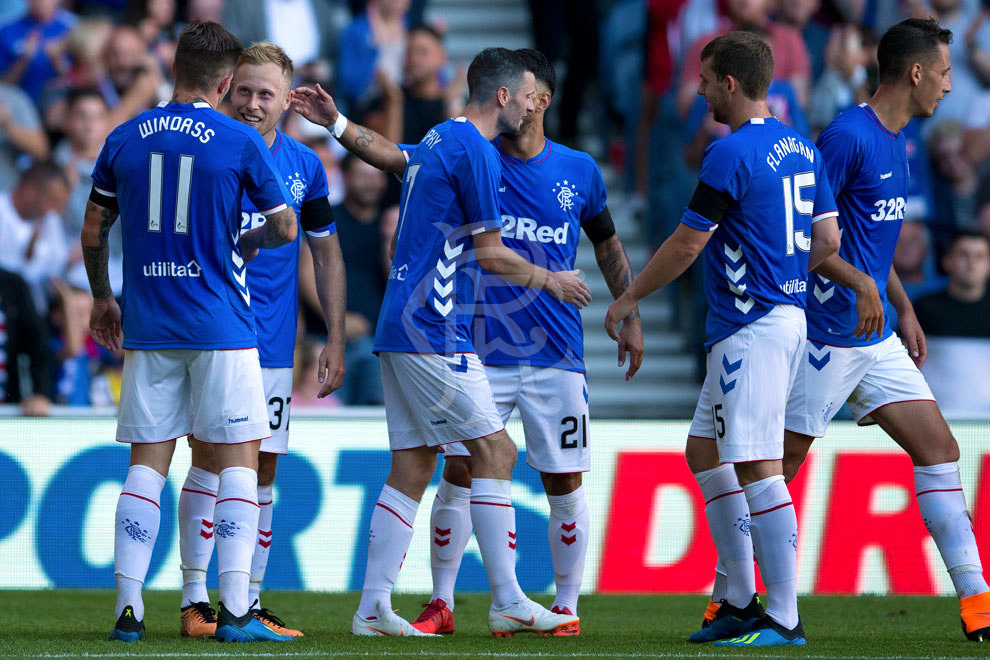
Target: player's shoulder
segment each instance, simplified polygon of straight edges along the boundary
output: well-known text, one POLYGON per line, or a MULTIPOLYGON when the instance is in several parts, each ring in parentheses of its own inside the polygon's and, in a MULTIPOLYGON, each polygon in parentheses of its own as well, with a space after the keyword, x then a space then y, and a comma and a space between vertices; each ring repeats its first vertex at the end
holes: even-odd
POLYGON ((304 162, 311 165, 318 164, 322 166, 322 162, 316 152, 310 147, 295 139, 279 131, 278 135, 280 142, 278 149, 284 149, 286 154, 296 160, 304 162))
POLYGON ((850 143, 858 143, 871 134, 878 126, 872 119, 868 106, 864 103, 844 110, 823 130, 819 138, 819 143, 837 140, 850 143))
POLYGON ((595 159, 588 153, 571 148, 559 143, 553 142, 548 139, 550 152, 549 157, 559 159, 573 165, 582 166, 588 169, 598 171, 599 167, 595 159))
POLYGON ((469 151, 480 151, 486 153, 495 151, 494 145, 482 135, 475 125, 465 117, 461 116, 446 121, 438 125, 437 129, 441 128, 452 137, 452 139, 469 151))

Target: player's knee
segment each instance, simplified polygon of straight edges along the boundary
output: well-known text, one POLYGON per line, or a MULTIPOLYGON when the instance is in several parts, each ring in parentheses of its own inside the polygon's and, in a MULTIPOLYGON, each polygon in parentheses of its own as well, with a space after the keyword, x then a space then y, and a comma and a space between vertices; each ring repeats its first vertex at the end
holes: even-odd
POLYGON ((477 469, 479 474, 499 475, 499 478, 508 478, 517 458, 517 450, 514 443, 504 431, 500 432, 465 443, 471 454, 472 467, 477 469))
POLYGON ((269 486, 273 484, 276 477, 278 454, 273 454, 264 452, 259 453, 258 474, 258 486, 269 486))
POLYGON ((452 456, 446 458, 443 474, 444 480, 453 485, 465 488, 470 488, 472 475, 470 458, 463 456, 452 456))
POLYGON ((191 462, 192 466, 215 474, 219 473, 216 461, 214 449, 212 444, 198 440, 194 436, 190 435, 188 440, 191 452, 191 462))
POLYGON ((696 474, 705 471, 718 467, 719 463, 717 447, 714 439, 702 438, 694 436, 689 436, 685 448, 685 458, 688 466, 692 473, 696 474))
POLYGON ((582 483, 582 473, 568 473, 564 474, 548 473, 541 473, 541 477, 545 490, 548 495, 555 496, 570 494, 579 488, 582 483))

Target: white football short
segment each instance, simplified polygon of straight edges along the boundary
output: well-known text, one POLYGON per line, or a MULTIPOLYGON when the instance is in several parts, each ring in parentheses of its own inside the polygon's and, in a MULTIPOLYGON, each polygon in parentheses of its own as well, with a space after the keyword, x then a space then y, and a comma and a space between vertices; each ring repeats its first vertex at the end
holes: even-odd
POLYGON ((270 437, 261 441, 260 452, 286 455, 287 452, 291 397, 293 381, 293 367, 277 368, 271 368, 261 367, 265 398, 268 408, 270 437))
MULTIPOLYGON (((591 466, 588 419, 588 392, 585 374, 548 367, 512 366, 486 366, 485 370, 503 423, 507 421, 514 409, 518 407, 523 424, 526 444, 527 464, 543 473, 565 474, 589 471, 591 466)), ((466 456, 470 453, 461 442, 443 446, 444 456, 466 456)))
POLYGON ((896 335, 892 335, 882 341, 869 346, 853 347, 834 347, 809 341, 788 401, 785 426, 788 430, 818 438, 825 436, 827 425, 846 401, 849 405, 851 413, 860 425, 874 424, 870 413, 885 405, 899 402, 935 399, 929 386, 896 335))
POLYGON ((270 435, 257 348, 232 350, 128 350, 125 354, 119 407, 116 439, 121 442, 136 443, 154 443, 182 437, 192 432, 198 440, 210 443, 235 444, 264 439, 270 435))
POLYGON ((716 439, 720 461, 730 463, 781 459, 783 455, 783 438, 786 401, 801 359, 806 335, 805 310, 792 305, 778 305, 767 314, 713 345, 707 356, 707 373, 688 435, 716 439))
POLYGON ((496 408, 489 384, 477 355, 471 352, 445 355, 380 352, 380 362, 390 447, 394 451, 425 446, 434 447, 452 442, 477 439, 501 431, 504 426, 496 408))

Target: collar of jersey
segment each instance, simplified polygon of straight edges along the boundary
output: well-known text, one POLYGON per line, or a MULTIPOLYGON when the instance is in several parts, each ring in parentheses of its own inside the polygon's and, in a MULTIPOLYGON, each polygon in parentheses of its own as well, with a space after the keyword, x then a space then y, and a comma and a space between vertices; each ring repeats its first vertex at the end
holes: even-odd
POLYGON ((766 118, 760 117, 754 117, 749 119, 744 123, 754 125, 763 125, 767 123, 767 120, 773 120, 777 121, 776 118, 771 116, 766 118))
POLYGON ((171 105, 184 106, 191 106, 196 109, 213 108, 210 104, 206 102, 195 102, 191 104, 178 102, 168 101, 162 101, 156 106, 159 108, 164 108, 171 105))
POLYGON ((898 139, 899 135, 892 132, 881 122, 872 107, 866 102, 859 105, 866 113, 868 117, 878 125, 884 133, 893 139, 898 139))
POLYGON ((535 156, 527 160, 523 160, 509 155, 504 152, 501 146, 501 136, 497 136, 496 141, 497 150, 501 158, 529 165, 541 162, 547 158, 552 150, 552 143, 549 138, 545 138, 545 145, 542 151, 535 156))

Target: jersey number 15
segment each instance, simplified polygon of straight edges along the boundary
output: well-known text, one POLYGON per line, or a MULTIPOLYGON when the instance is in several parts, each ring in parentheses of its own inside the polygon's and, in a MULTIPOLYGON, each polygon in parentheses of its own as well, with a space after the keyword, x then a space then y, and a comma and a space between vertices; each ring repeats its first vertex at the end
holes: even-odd
POLYGON ((802 251, 810 252, 811 238, 805 234, 803 230, 794 231, 794 212, 811 217, 814 210, 814 203, 810 200, 803 199, 801 195, 801 189, 815 186, 815 172, 804 172, 789 176, 782 177, 785 213, 786 237, 786 255, 791 256, 795 254, 795 246, 802 251))

